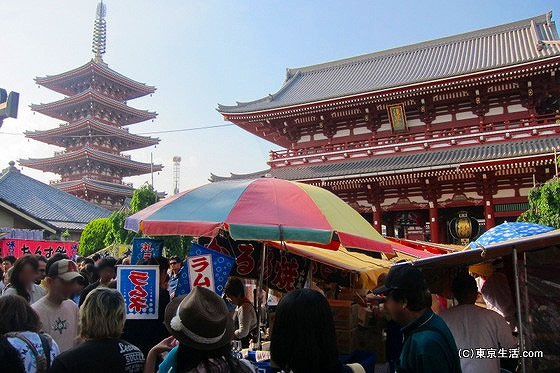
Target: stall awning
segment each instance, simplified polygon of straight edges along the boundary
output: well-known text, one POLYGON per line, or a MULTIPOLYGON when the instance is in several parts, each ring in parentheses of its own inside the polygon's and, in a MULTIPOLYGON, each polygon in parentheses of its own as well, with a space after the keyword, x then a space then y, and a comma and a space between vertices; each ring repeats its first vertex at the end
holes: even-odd
POLYGON ((462 266, 472 265, 512 254, 514 247, 519 252, 531 251, 556 246, 560 246, 560 229, 547 233, 516 239, 506 241, 488 246, 484 248, 469 249, 459 252, 451 253, 414 261, 413 265, 426 268, 440 268, 462 266))
POLYGON ((368 255, 349 251, 341 245, 337 251, 327 250, 310 246, 294 244, 288 244, 284 247, 280 242, 269 242, 270 245, 280 249, 287 249, 288 252, 322 263, 344 270, 359 273, 361 281, 362 287, 368 289, 373 289, 376 285, 378 276, 382 273, 387 273, 393 263, 388 260, 372 258, 368 255))

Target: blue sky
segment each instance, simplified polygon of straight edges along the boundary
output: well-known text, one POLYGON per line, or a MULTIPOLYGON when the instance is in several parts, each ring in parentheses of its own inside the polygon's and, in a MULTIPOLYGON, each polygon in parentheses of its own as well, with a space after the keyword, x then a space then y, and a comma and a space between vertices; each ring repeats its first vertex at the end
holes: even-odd
MULTIPOLYGON (((159 115, 155 121, 131 126, 130 131, 138 133, 225 124, 216 110, 217 103, 228 104, 256 99, 277 91, 284 80, 286 68, 304 66, 424 41, 532 17, 553 10, 553 21, 560 12, 559 4, 548 1, 290 1, 187 1, 107 0, 107 52, 103 58, 110 67, 130 77, 159 88, 153 96, 130 101, 130 106, 157 111, 159 115)), ((27 139, 19 134, 27 130, 41 130, 57 126, 60 121, 30 111, 27 105, 58 100, 62 95, 34 85, 33 77, 57 74, 82 65, 92 57, 91 40, 96 0, 26 0, 1 2, 2 45, 0 60, 0 87, 20 92, 20 110, 18 120, 6 120, 1 130, 0 167, 4 168, 11 159, 50 157, 58 148, 27 139)), ((181 190, 206 183, 211 172, 221 175, 250 172, 265 169, 269 151, 274 145, 233 126, 225 128, 157 135, 162 141, 157 147, 128 152, 137 160, 149 162, 151 150, 155 162, 164 164, 165 170, 155 175, 155 188, 172 192, 172 156, 182 156, 181 190)), ((46 182, 56 179, 55 175, 25 168, 24 173, 46 182)), ((127 179, 137 186, 150 179, 148 174, 127 179)))

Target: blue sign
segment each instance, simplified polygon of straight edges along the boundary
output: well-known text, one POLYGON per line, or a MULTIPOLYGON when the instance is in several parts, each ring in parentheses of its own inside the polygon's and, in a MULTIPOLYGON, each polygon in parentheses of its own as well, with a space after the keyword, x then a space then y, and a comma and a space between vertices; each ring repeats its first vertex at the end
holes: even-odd
POLYGON ((135 265, 141 260, 150 258, 155 257, 162 256, 162 250, 163 242, 160 240, 151 239, 147 238, 134 238, 133 240, 132 247, 131 264, 135 265))
POLYGON ((117 267, 117 288, 124 298, 126 311, 126 319, 158 319, 159 289, 159 266, 142 265, 136 266, 127 265, 117 267))
POLYGON ((191 288, 189 276, 189 258, 198 257, 209 255, 212 257, 212 263, 214 278, 214 284, 215 292, 220 296, 222 296, 224 291, 225 285, 234 266, 235 262, 235 258, 215 251, 195 243, 193 243, 189 253, 189 257, 184 263, 178 275, 178 284, 175 292, 175 296, 178 296, 189 293, 191 288))

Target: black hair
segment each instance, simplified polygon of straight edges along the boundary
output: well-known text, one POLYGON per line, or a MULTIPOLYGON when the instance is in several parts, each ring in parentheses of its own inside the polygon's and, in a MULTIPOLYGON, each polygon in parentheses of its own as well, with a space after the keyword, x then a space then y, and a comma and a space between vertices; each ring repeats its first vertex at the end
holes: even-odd
POLYGON ((24 373, 26 372, 22 361, 19 352, 14 348, 6 337, 0 334, 0 371, 7 373, 24 373))
POLYGON ((283 371, 291 371, 295 373, 318 372, 340 372, 341 364, 338 359, 338 353, 334 323, 330 306, 326 298, 318 292, 310 289, 297 289, 284 296, 276 308, 276 314, 271 336, 271 358, 283 371))
POLYGON ((53 264, 63 259, 69 259, 67 255, 61 254, 55 254, 54 256, 50 258, 47 262, 46 269, 46 274, 48 275, 50 269, 53 264))
POLYGON ((2 262, 7 261, 11 263, 13 266, 16 261, 17 260, 15 256, 12 256, 11 255, 4 257, 2 260, 2 262))
POLYGON ((469 296, 473 296, 477 294, 478 290, 476 281, 473 276, 466 272, 459 272, 453 280, 452 285, 452 290, 455 298, 462 304, 469 296))
POLYGON ((28 301, 30 300, 30 295, 26 285, 22 283, 20 279, 20 275, 26 265, 30 265, 36 273, 38 270, 39 265, 36 257, 32 255, 26 255, 21 257, 14 263, 11 275, 10 276, 10 287, 14 287, 18 295, 22 297, 28 301))
POLYGON ((82 257, 82 262, 86 264, 84 265, 91 264, 95 265, 95 263, 93 259, 86 257, 82 257))
POLYGON ((77 277, 76 280, 77 283, 85 288, 86 287, 90 284, 89 279, 90 275, 84 271, 80 272, 81 277, 77 277))
POLYGON ((168 270, 169 266, 169 261, 167 258, 160 256, 156 257, 152 257, 138 261, 137 265, 158 265, 159 267, 160 273, 165 272, 168 270))
POLYGON ((399 303, 407 302, 407 308, 411 311, 417 312, 427 308, 431 307, 432 302, 431 293, 425 288, 419 288, 414 290, 392 289, 388 292, 387 296, 399 303))
POLYGON ((83 271, 87 273, 90 283, 93 283, 98 281, 99 279, 99 274, 97 269, 93 263, 89 263, 84 267, 83 271))
POLYGON ((169 259, 169 261, 174 260, 180 263, 183 261, 178 257, 180 256, 174 255, 173 257, 172 255, 169 259))
POLYGON ((225 287, 224 292, 225 294, 237 297, 245 297, 245 287, 239 278, 231 277, 228 281, 225 287))
MULTIPOLYGON (((179 343, 176 362, 178 372, 189 372, 194 371, 201 363, 207 372, 216 371, 212 367, 225 360, 230 372, 233 373, 240 373, 251 372, 251 370, 241 362, 233 357, 231 351, 231 344, 229 343, 220 348, 209 351, 196 350, 179 343)), ((222 366, 217 366, 214 368, 222 368, 222 366)), ((222 372, 227 372, 223 370, 219 370, 222 372)))
POLYGON ((99 254, 95 254, 92 256, 92 260, 95 262, 100 259, 101 259, 101 255, 99 254))
POLYGON ((101 271, 107 268, 115 268, 117 261, 115 258, 111 257, 107 257, 102 259, 97 267, 98 272, 99 271, 101 271))
POLYGON ((36 259, 40 262, 42 262, 47 263, 48 261, 46 257, 42 255, 35 255, 36 259))

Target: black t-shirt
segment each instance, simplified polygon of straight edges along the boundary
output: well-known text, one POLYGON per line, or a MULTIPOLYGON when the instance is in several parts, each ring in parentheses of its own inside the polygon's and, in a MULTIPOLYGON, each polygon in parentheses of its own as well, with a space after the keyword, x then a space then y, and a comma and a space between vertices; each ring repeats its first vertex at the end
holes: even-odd
POLYGON ((89 285, 83 289, 81 295, 80 294, 79 304, 77 305, 81 306, 84 303, 85 299, 89 293, 95 289, 100 286, 100 281, 98 281, 94 283, 89 285))
POLYGON ((111 339, 103 339, 99 340, 89 340, 67 351, 62 353, 53 360, 50 373, 71 373, 75 372, 84 373, 142 373, 144 365, 144 356, 140 350, 135 346, 123 340, 111 339))
POLYGON ((150 349, 164 339, 170 336, 163 322, 166 307, 170 301, 170 297, 169 292, 165 289, 159 289, 158 319, 150 319, 146 320, 136 319, 126 319, 122 337, 139 348, 146 356, 150 349))

